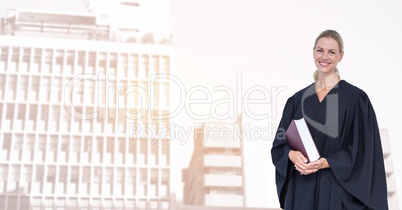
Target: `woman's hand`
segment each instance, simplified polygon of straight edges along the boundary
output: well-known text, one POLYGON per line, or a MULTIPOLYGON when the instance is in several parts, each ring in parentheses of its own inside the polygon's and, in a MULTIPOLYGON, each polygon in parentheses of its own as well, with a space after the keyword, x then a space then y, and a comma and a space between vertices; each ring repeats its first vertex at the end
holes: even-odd
POLYGON ((306 175, 311 174, 316 172, 320 169, 329 168, 329 164, 325 158, 320 158, 320 159, 313 162, 307 163, 308 160, 304 156, 301 152, 297 151, 291 150, 288 155, 289 159, 293 162, 294 165, 296 170, 300 172, 301 175, 306 175))

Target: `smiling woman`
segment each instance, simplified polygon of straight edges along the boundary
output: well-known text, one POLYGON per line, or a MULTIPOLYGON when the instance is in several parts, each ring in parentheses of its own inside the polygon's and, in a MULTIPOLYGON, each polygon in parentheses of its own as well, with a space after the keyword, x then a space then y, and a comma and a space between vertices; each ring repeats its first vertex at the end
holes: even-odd
POLYGON ((289 127, 291 120, 305 118, 309 129, 318 150, 322 157, 316 161, 308 162, 307 158, 300 152, 291 147, 284 135, 277 135, 271 149, 272 160, 276 168, 276 179, 277 191, 281 207, 287 210, 342 210, 352 209, 371 210, 388 210, 386 180, 381 143, 377 121, 374 110, 366 93, 360 89, 339 78, 337 67, 343 56, 343 43, 341 37, 336 31, 328 30, 321 33, 317 38, 313 50, 314 60, 317 70, 314 77, 316 82, 299 91, 289 98, 285 106, 279 127, 278 134, 289 127))

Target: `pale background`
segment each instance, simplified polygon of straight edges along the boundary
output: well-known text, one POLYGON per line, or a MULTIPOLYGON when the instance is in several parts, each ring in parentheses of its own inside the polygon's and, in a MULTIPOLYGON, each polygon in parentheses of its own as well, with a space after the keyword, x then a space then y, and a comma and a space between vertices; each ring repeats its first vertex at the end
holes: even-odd
MULTIPOLYGON (((392 157, 394 163, 395 177, 402 177, 402 166, 397 164, 402 158, 402 140, 400 103, 402 94, 400 79, 402 75, 402 0, 376 1, 308 1, 286 0, 282 1, 254 0, 170 0, 170 23, 176 55, 174 75, 181 79, 187 90, 197 85, 204 86, 212 91, 214 87, 227 86, 235 90, 238 71, 242 74, 243 91, 257 84, 269 90, 273 87, 285 86, 287 90, 278 94, 276 106, 271 104, 265 107, 260 105, 252 107, 254 113, 267 113, 271 115, 270 120, 253 120, 244 116, 244 122, 256 127, 263 127, 270 123, 277 123, 280 119, 284 103, 288 97, 298 90, 312 83, 312 74, 315 69, 312 57, 312 48, 315 37, 325 29, 336 29, 343 37, 345 44, 345 55, 343 61, 338 65, 342 78, 366 91, 369 96, 376 111, 380 127, 389 129, 392 157)), ((245 150, 247 207, 273 207, 278 205, 275 189, 274 174, 270 156, 271 139, 245 139, 245 150)), ((59 11, 86 12, 81 0, 2 0, 0 13, 3 17, 7 8, 24 8, 59 11)), ((175 155, 176 187, 175 191, 179 200, 182 195, 180 169, 187 166, 192 152, 191 138, 183 144, 174 141, 175 155)), ((192 127, 194 123, 204 121, 191 119, 184 110, 179 116, 172 118, 172 121, 183 126, 192 127)), ((402 190, 402 180, 396 178, 397 190, 402 190)), ((205 105, 198 108, 202 113, 210 107, 205 105)), ((219 100, 220 94, 214 94, 214 100, 219 100)), ((402 193, 398 193, 399 204, 402 200, 402 193)))

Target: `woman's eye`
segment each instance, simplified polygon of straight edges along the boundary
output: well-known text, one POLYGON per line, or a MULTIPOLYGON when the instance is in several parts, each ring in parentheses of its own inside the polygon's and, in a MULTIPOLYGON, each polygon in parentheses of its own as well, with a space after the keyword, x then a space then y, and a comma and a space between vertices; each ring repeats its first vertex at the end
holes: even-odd
POLYGON ((323 50, 319 49, 317 49, 317 52, 323 52, 323 50))

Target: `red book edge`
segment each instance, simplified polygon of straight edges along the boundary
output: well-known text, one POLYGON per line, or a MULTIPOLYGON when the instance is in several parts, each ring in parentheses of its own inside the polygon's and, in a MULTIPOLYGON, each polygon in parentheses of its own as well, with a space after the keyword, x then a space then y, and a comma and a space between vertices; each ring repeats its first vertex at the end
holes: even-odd
MULTIPOLYGON (((285 133, 286 138, 289 144, 293 150, 300 151, 308 160, 308 162, 311 162, 309 157, 304 146, 303 141, 302 141, 299 133, 295 123, 295 120, 293 119, 285 133)), ((317 149, 315 144, 314 142, 315 149, 317 149)), ((303 120, 305 120, 304 118, 303 120)))

